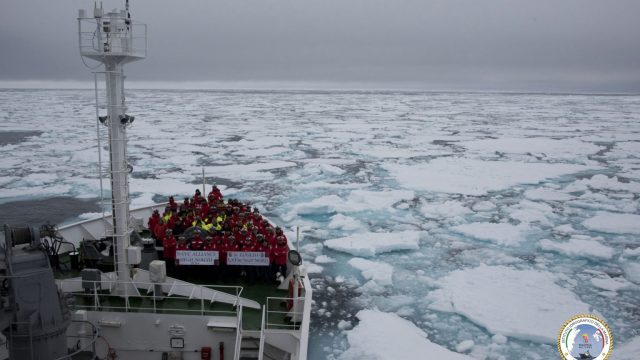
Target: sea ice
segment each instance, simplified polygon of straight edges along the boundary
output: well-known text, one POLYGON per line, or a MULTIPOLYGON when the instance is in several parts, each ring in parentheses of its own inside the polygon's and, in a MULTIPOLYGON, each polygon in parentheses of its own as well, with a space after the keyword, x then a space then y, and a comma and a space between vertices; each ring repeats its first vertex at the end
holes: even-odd
POLYGON ((378 254, 395 251, 408 250, 418 250, 421 231, 404 231, 393 233, 374 233, 370 232, 355 234, 350 236, 332 239, 324 241, 324 245, 331 249, 351 254, 357 256, 372 257, 378 254))
POLYGON ((295 205, 293 209, 293 213, 304 215, 335 213, 349 213, 363 211, 372 211, 388 209, 392 209, 392 205, 402 200, 408 200, 413 199, 415 195, 413 191, 399 190, 369 191, 370 190, 354 190, 344 199, 336 195, 326 195, 308 202, 295 205))
POLYGON ((472 205, 472 210, 477 212, 490 211, 495 210, 496 206, 493 202, 489 201, 480 201, 472 205))
MULTIPOLYGON (((132 178, 130 180, 131 192, 141 192, 150 193, 167 196, 174 196, 181 195, 188 196, 194 193, 196 189, 202 189, 202 184, 190 184, 180 180, 168 178, 156 179, 150 179, 132 178)), ((181 200, 178 197, 176 201, 181 200)))
POLYGON ((296 166, 296 163, 287 161, 273 161, 269 162, 257 162, 249 164, 237 164, 207 167, 207 172, 213 174, 217 177, 233 180, 269 180, 273 178, 273 174, 267 171, 296 166))
POLYGON ((478 222, 476 223, 464 224, 451 227, 450 230, 479 240, 489 241, 501 245, 514 246, 519 244, 525 240, 526 232, 531 229, 526 225, 514 225, 507 223, 500 223, 478 222))
POLYGON ((339 229, 347 231, 350 231, 362 229, 365 226, 359 221, 352 217, 346 216, 342 214, 335 214, 331 219, 327 227, 331 229, 339 229))
POLYGON ((640 215, 634 214, 627 214, 603 212, 598 212, 595 216, 585 220, 582 224, 588 229, 607 233, 622 234, 629 234, 640 235, 640 215))
POLYGON ((447 312, 453 312, 464 316, 473 322, 485 328, 493 334, 500 334, 519 339, 552 344, 556 342, 557 331, 565 320, 578 313, 589 313, 590 307, 581 301, 570 291, 556 284, 554 275, 548 272, 532 270, 516 270, 510 267, 481 265, 475 268, 454 271, 437 281, 440 288, 427 296, 430 309, 447 312))
POLYGON ((555 201, 565 201, 570 200, 574 197, 572 195, 557 190, 542 188, 536 189, 530 189, 524 192, 525 197, 530 200, 555 201))
POLYGON ((543 239, 539 241, 539 247, 544 250, 551 251, 565 255, 569 257, 582 257, 609 260, 613 258, 615 253, 614 249, 603 244, 597 240, 602 238, 592 238, 588 236, 580 235, 574 235, 567 241, 556 241, 548 239, 543 239))
POLYGON ((341 175, 345 173, 345 171, 338 167, 330 164, 320 163, 308 163, 303 166, 302 174, 307 175, 320 175, 322 174, 332 176, 337 176, 341 175))
POLYGON ((627 261, 622 262, 622 267, 625 273, 625 277, 630 281, 635 283, 636 284, 640 285, 640 263, 637 261, 625 260, 627 261))
POLYGON ((476 343, 472 340, 465 340, 457 344, 455 348, 457 352, 462 353, 466 352, 472 349, 475 344, 476 343))
POLYGON ((632 283, 628 281, 621 277, 609 278, 610 277, 603 278, 605 277, 595 277, 590 280, 592 285, 600 289, 611 291, 618 291, 632 288, 636 287, 632 283))
POLYGON ((379 262, 368 260, 361 258, 353 258, 348 261, 349 265, 361 271, 363 278, 374 281, 378 284, 384 286, 388 286, 392 285, 393 271, 393 266, 383 262, 379 262))
POLYGON ((640 246, 633 249, 629 248, 624 249, 623 254, 626 257, 631 258, 636 257, 640 257, 640 246))
POLYGON ((519 203, 508 207, 506 210, 511 218, 524 223, 528 223, 537 222, 543 225, 550 226, 554 224, 548 219, 555 217, 552 207, 547 204, 528 200, 524 200, 519 203))
POLYGON ((388 163, 383 166, 403 187, 415 190, 451 193, 480 196, 488 192, 502 190, 518 184, 535 184, 547 179, 588 170, 596 168, 592 166, 571 164, 504 161, 486 161, 474 159, 448 157, 433 160, 427 163, 421 163, 408 165, 388 163))
POLYGON ((568 186, 565 190, 574 191, 586 187, 595 190, 618 191, 623 191, 635 193, 640 192, 640 183, 631 181, 629 182, 620 182, 617 176, 609 177, 603 174, 597 174, 588 179, 577 180, 568 186))
POLYGON ((510 138, 486 139, 462 142, 461 145, 465 147, 469 150, 477 153, 493 155, 495 153, 531 155, 542 158, 550 157, 548 158, 567 160, 586 160, 586 156, 598 152, 602 147, 576 139, 567 139, 557 140, 546 137, 539 137, 535 138, 510 138))
POLYGON ((346 333, 350 348, 341 355, 340 360, 354 360, 369 359, 382 360, 415 359, 462 360, 472 360, 467 356, 453 352, 439 345, 433 343, 427 339, 427 334, 412 323, 395 314, 381 312, 377 310, 361 310, 356 315, 359 320, 358 326, 346 333))
POLYGON ((323 269, 323 267, 321 266, 308 261, 303 264, 303 266, 307 273, 322 273, 323 269))
POLYGON ((320 264, 336 263, 336 260, 326 255, 320 255, 315 258, 315 263, 320 264))
POLYGON ((471 213, 471 210, 457 201, 450 200, 442 203, 427 203, 422 206, 420 210, 426 218, 434 219, 438 219, 458 217, 471 213))
POLYGON ((636 336, 619 346, 615 345, 613 353, 613 360, 637 360, 640 353, 640 336, 636 336))

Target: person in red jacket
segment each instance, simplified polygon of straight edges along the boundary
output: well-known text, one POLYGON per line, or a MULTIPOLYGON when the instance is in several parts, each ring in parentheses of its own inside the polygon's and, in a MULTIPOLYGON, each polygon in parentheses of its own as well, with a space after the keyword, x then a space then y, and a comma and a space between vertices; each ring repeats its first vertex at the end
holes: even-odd
POLYGON ((155 238, 161 241, 165 234, 168 227, 166 226, 168 225, 161 221, 160 222, 160 223, 155 226, 154 230, 155 238))
POLYGON ((201 194, 200 190, 196 188, 194 196, 192 198, 192 207, 194 208, 198 208, 200 204, 204 199, 201 194))
POLYGON ((213 185, 211 192, 208 194, 209 202, 210 202, 217 203, 224 198, 223 197, 221 193, 221 192, 216 185, 213 185))
POLYGON ((175 201, 174 197, 172 196, 170 196, 169 199, 169 206, 172 212, 175 213, 176 213, 178 209, 178 205, 175 201))
POLYGON ((265 238, 270 246, 273 247, 275 247, 277 243, 277 236, 274 228, 270 226, 269 225, 266 229, 266 233, 265 238))
POLYGON ((190 242, 189 246, 190 250, 202 250, 204 245, 204 241, 200 232, 196 232, 190 242))
POLYGON ((183 212, 189 212, 191 209, 191 203, 189 198, 187 197, 185 197, 183 202, 180 206, 180 211, 183 212))
POLYGON ((161 222, 161 218, 158 209, 154 210, 151 216, 148 220, 148 228, 150 232, 152 237, 157 240, 161 240, 155 236, 155 227, 161 222))
POLYGON ((179 251, 184 250, 189 250, 187 242, 185 237, 183 236, 179 236, 178 241, 177 248, 175 248, 179 251))
POLYGON ((171 274, 174 272, 177 246, 177 242, 175 237, 171 229, 167 229, 166 234, 162 241, 163 247, 163 257, 166 263, 167 274, 171 274))
POLYGON ((272 278, 278 277, 278 272, 281 275, 286 277, 287 254, 289 250, 284 236, 281 235, 277 237, 277 241, 276 246, 271 248, 271 252, 273 261, 272 268, 272 278))

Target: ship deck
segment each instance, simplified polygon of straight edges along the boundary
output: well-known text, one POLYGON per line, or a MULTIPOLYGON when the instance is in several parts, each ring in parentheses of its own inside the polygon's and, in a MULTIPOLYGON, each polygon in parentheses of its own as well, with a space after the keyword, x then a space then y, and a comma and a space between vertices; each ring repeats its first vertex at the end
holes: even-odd
MULTIPOLYGON (((166 296, 161 300, 154 300, 151 294, 147 294, 145 290, 139 289, 141 296, 129 296, 127 305, 123 297, 109 294, 108 290, 89 291, 84 293, 73 293, 75 309, 99 311, 134 312, 192 315, 236 317, 236 308, 231 304, 194 298, 194 299, 176 295, 166 296)), ((287 311, 286 302, 277 298, 287 298, 287 290, 279 290, 276 283, 250 282, 243 278, 225 281, 220 279, 210 281, 204 276, 180 276, 181 280, 218 290, 235 296, 235 287, 242 287, 241 297, 256 301, 262 306, 267 306, 268 298, 272 298, 267 308, 269 309, 266 321, 275 326, 281 325, 282 329, 293 329, 298 327, 291 324, 285 317, 287 311)), ((262 309, 243 307, 242 312, 242 329, 247 330, 260 330, 262 322, 262 309)), ((55 277, 59 279, 79 278, 80 274, 77 270, 64 273, 56 272, 55 277)))

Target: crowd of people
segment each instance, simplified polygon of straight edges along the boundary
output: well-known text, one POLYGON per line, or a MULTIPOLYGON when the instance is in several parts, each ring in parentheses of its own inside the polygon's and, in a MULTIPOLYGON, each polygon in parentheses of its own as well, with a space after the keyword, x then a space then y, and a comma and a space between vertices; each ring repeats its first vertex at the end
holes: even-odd
POLYGON ((275 279, 279 273, 285 275, 288 249, 286 236, 280 227, 275 227, 262 217, 258 209, 236 199, 230 199, 225 202, 222 193, 215 184, 205 198, 198 188, 192 198, 186 197, 182 203, 177 203, 172 195, 162 214, 156 209, 148 220, 148 227, 157 244, 163 246, 163 255, 169 274, 178 271, 184 271, 185 266, 181 267, 175 252, 183 250, 218 251, 218 259, 215 264, 215 269, 208 269, 209 273, 229 278, 245 276, 250 280, 265 279, 275 279), (235 266, 227 265, 227 252, 259 252, 269 259, 269 266, 235 266))

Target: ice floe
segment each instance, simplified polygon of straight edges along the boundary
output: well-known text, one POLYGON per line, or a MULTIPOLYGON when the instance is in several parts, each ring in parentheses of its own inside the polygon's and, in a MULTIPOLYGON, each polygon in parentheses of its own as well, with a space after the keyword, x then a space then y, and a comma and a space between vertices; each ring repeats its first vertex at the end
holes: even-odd
POLYGON ((306 215, 324 213, 350 213, 362 211, 390 210, 392 205, 402 200, 411 200, 415 195, 413 191, 401 190, 369 191, 371 190, 354 190, 344 199, 336 195, 326 195, 308 202, 295 205, 293 209, 293 213, 301 215, 306 215))
POLYGON ((316 257, 314 261, 318 264, 322 264, 335 263, 336 261, 336 260, 326 255, 320 255, 316 257))
POLYGON ((620 234, 629 234, 640 235, 640 215, 636 214, 627 214, 603 212, 599 212, 594 216, 586 220, 582 223, 585 227, 591 230, 609 233, 620 234))
POLYGON ((427 338, 427 334, 412 323, 392 313, 386 313, 375 310, 360 310, 356 316, 359 320, 358 325, 346 333, 350 348, 340 356, 341 360, 356 360, 367 359, 386 360, 409 359, 467 360, 471 360, 472 358, 449 350, 439 345, 433 343, 427 338))
POLYGON ((499 334, 520 339, 551 344, 556 342, 557 331, 565 320, 576 314, 590 312, 590 306, 580 301, 574 293, 556 284, 556 277, 548 272, 533 270, 518 270, 503 266, 484 266, 454 271, 436 282, 441 287, 427 296, 430 309, 441 311, 458 313, 494 334, 499 334))
POLYGON ((357 256, 369 257, 388 252, 406 250, 417 250, 419 247, 419 241, 421 232, 415 231, 404 231, 393 233, 375 233, 371 232, 354 234, 350 236, 332 239, 324 241, 324 245, 331 249, 351 254, 357 256))
POLYGON ((361 229, 365 226, 358 220, 352 217, 346 216, 342 214, 335 214, 331 219, 327 227, 331 229, 339 229, 347 231, 351 231, 361 229))
POLYGON ((484 195, 491 191, 496 191, 520 184, 536 184, 546 179, 593 169, 598 167, 573 164, 503 161, 486 161, 474 159, 451 157, 434 159, 427 163, 423 163, 407 165, 389 163, 384 166, 399 183, 406 188, 415 190, 473 195, 484 195))
POLYGON ((530 230, 529 226, 523 224, 517 225, 506 223, 477 222, 477 223, 464 224, 451 227, 450 230, 479 240, 488 241, 501 245, 513 246, 517 245, 526 240, 526 234, 530 230))
POLYGON ((440 203, 431 203, 429 202, 423 205, 420 210, 423 215, 427 218, 436 219, 459 217, 463 216, 472 212, 470 209, 459 202, 451 200, 440 203))
POLYGON ((348 261, 349 265, 361 271, 362 276, 367 280, 371 280, 375 282, 379 285, 386 286, 392 285, 393 281, 393 266, 383 262, 373 261, 361 258, 353 258, 348 261))
POLYGON ((614 249, 601 243, 602 238, 594 238, 583 235, 574 235, 567 241, 558 241, 547 239, 543 239, 539 241, 539 247, 544 250, 551 251, 570 257, 581 257, 601 259, 607 260, 612 259, 615 253, 614 249))
POLYGON ((525 191, 524 195, 527 199, 531 200, 554 201, 563 201, 572 200, 573 196, 565 192, 560 191, 552 189, 540 188, 535 189, 530 189, 525 191))
POLYGON ((576 139, 566 139, 558 140, 545 137, 538 137, 536 138, 510 138, 486 139, 462 142, 461 145, 473 152, 492 155, 496 153, 530 155, 539 158, 548 158, 567 160, 585 160, 587 155, 593 154, 602 149, 602 147, 576 139))
POLYGON ((619 277, 612 278, 608 277, 595 277, 590 280, 591 284, 597 288, 609 291, 618 291, 623 290, 630 289, 635 287, 635 285, 623 278, 619 277))

